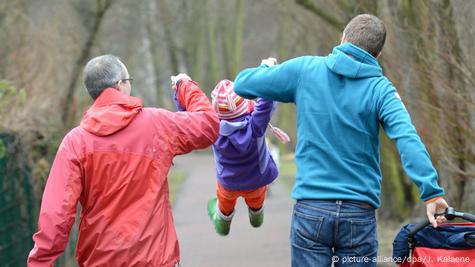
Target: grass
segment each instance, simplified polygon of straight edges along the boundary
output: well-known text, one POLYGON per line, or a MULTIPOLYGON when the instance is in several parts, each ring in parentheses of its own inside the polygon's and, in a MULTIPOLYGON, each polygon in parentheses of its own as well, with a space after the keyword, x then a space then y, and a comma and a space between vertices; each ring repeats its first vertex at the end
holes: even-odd
POLYGON ((172 169, 169 174, 168 179, 169 187, 170 201, 173 206, 176 196, 181 187, 181 186, 186 179, 186 172, 182 170, 178 169, 172 169))

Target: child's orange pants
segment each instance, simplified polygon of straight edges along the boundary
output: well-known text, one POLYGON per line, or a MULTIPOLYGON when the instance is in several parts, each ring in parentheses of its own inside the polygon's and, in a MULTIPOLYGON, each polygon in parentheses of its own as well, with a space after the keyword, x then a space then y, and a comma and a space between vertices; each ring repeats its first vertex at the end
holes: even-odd
POLYGON ((266 196, 267 186, 263 186, 253 190, 232 191, 221 186, 221 185, 218 181, 217 186, 217 192, 218 206, 221 212, 225 215, 230 215, 234 210, 236 203, 238 197, 243 197, 248 207, 254 210, 261 209, 266 196))

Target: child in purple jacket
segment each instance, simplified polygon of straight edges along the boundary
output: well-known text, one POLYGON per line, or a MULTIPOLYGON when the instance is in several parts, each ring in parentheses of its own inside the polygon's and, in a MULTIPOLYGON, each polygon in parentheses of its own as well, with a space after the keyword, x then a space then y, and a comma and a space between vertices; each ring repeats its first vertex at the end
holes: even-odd
MULTIPOLYGON (((256 102, 242 98, 233 91, 233 82, 224 79, 217 84, 212 93, 212 101, 213 107, 220 119, 219 137, 213 145, 215 159, 217 179, 217 196, 212 198, 208 202, 208 213, 217 233, 224 236, 229 233, 237 198, 243 197, 248 207, 248 213, 250 222, 253 227, 258 227, 262 225, 264 216, 263 211, 263 203, 266 195, 267 185, 277 178, 278 170, 265 141, 265 133, 270 121, 274 105, 273 101, 258 98, 256 102)), ((270 126, 277 137, 284 142, 289 142, 289 137, 279 129, 270 126)))

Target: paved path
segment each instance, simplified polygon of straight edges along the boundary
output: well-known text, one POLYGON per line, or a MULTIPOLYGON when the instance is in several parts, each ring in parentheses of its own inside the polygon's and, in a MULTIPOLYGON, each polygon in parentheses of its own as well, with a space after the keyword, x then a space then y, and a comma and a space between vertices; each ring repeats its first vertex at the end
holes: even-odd
POLYGON ((253 228, 249 223, 247 215, 247 209, 244 203, 243 199, 239 199, 236 209, 236 213, 231 226, 231 231, 228 236, 222 237, 216 234, 207 214, 206 205, 209 198, 215 194, 215 188, 214 161, 212 155, 202 154, 191 154, 174 159, 175 167, 186 171, 189 175, 178 193, 173 210, 176 228, 180 244, 181 256, 181 266, 186 267, 248 267, 259 266, 286 267, 290 266, 290 257, 289 234, 292 204, 290 196, 278 182, 271 186, 271 193, 265 203, 265 217, 264 224, 259 228, 253 228))

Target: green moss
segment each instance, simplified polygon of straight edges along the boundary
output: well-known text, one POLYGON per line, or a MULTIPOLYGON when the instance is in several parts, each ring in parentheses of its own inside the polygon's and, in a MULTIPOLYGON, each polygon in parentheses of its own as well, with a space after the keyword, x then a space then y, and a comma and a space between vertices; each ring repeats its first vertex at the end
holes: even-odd
POLYGON ((0 159, 2 159, 6 157, 7 153, 7 149, 5 144, 2 139, 1 141, 0 139, 0 159))
POLYGON ((18 89, 13 86, 8 82, 3 80, 0 80, 0 103, 2 104, 1 108, 5 109, 12 106, 24 103, 25 102, 27 98, 27 94, 25 90, 23 89, 18 89))
POLYGON ((410 194, 411 192, 411 201, 415 202, 419 201, 419 197, 420 193, 417 187, 414 183, 411 183, 410 194))
POLYGON ((393 216, 399 218, 397 219, 402 219, 408 214, 408 210, 405 204, 405 195, 402 181, 400 175, 398 166, 396 160, 394 156, 390 151, 386 151, 388 155, 385 155, 386 161, 383 168, 384 177, 383 182, 383 190, 387 196, 388 201, 387 205, 391 205, 391 210, 393 210, 393 216))
POLYGON ((389 211, 382 217, 387 217, 393 219, 402 220, 409 216, 411 211, 411 207, 408 202, 406 195, 413 193, 410 192, 407 183, 405 182, 405 178, 401 170, 399 159, 398 155, 394 148, 394 144, 384 136, 381 139, 381 160, 382 158, 381 167, 383 175, 382 186, 382 199, 383 201, 382 205, 385 211, 389 211))

